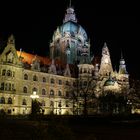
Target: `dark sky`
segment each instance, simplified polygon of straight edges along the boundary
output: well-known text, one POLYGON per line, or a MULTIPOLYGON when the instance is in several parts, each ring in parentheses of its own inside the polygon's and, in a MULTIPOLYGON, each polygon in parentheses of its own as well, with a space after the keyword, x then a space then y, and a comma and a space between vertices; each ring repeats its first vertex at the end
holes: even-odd
MULTIPOLYGON (((110 2, 105 2, 88 0, 72 0, 72 5, 74 6, 76 15, 79 23, 86 31, 91 41, 91 48, 94 55, 101 55, 101 48, 103 47, 103 43, 107 42, 110 51, 113 64, 118 69, 119 62, 121 49, 122 49, 124 57, 126 61, 128 72, 136 77, 140 78, 140 72, 139 53, 138 49, 139 45, 138 38, 139 40, 139 25, 138 21, 139 19, 137 7, 131 3, 124 3, 116 1, 110 2)), ((37 2, 21 1, 14 3, 13 1, 0 4, 0 45, 5 44, 7 38, 12 32, 15 36, 16 42, 16 48, 19 50, 21 47, 24 51, 28 51, 28 52, 46 56, 49 52, 49 43, 51 40, 53 33, 57 26, 61 25, 64 17, 65 11, 69 4, 69 0, 52 0, 47 3, 39 1, 37 2)))

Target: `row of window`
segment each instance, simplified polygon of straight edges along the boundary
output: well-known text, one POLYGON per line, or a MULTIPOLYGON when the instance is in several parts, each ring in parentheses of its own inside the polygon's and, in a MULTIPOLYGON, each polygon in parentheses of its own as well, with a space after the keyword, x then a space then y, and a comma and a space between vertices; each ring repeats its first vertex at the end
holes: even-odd
POLYGON ((5 82, 1 83, 1 87, 0 88, 1 90, 10 91, 14 91, 15 87, 14 89, 14 84, 8 83, 3 83, 5 82))
MULTIPOLYGON (((54 101, 50 101, 50 107, 55 107, 53 106, 58 107, 62 107, 61 101, 58 102, 57 100, 56 105, 54 101)), ((22 101, 22 105, 27 105, 27 103, 26 99, 23 99, 22 101)), ((41 106, 46 106, 45 101, 43 99, 41 102, 41 106)), ((65 102, 66 107, 69 107, 68 101, 65 102)))
MULTIPOLYGON (((26 86, 24 87, 23 88, 23 93, 28 93, 28 90, 26 86)), ((54 90, 51 89, 50 91, 50 95, 52 96, 56 95, 55 94, 54 90)), ((42 95, 46 95, 46 89, 42 89, 42 95)), ((62 96, 62 93, 59 89, 58 94, 58 96, 62 96)), ((36 91, 37 93, 37 88, 34 87, 32 90, 32 92, 36 91)), ((69 97, 69 92, 66 91, 66 97, 69 97)))
MULTIPOLYGON (((38 78, 35 74, 33 77, 33 81, 38 81, 38 78)), ((50 82, 51 84, 55 84, 55 80, 52 78, 51 77, 50 82)), ((24 74, 24 80, 28 80, 28 75, 26 74, 24 74)), ((46 82, 46 78, 44 76, 42 79, 42 82, 46 82)), ((61 85, 62 85, 62 80, 58 80, 58 84, 61 85)), ((67 85, 70 85, 70 82, 68 81, 67 80, 65 84, 67 85)))
MULTIPOLYGON (((1 97, 0 100, 0 104, 6 104, 5 97, 1 97)), ((8 104, 12 104, 12 99, 13 98, 9 97, 7 103, 8 104)))
MULTIPOLYGON (((5 97, 1 97, 0 100, 0 104, 6 104, 5 97)), ((12 104, 13 102, 11 97, 9 97, 7 103, 8 104, 12 104)), ((27 105, 27 103, 26 99, 23 99, 22 101, 22 105, 27 105)), ((62 107, 61 101, 59 101, 55 106, 62 107)), ((50 101, 50 107, 54 107, 54 103, 53 101, 50 101)), ((42 99, 41 106, 45 106, 45 101, 43 100, 42 99)), ((68 107, 69 106, 67 100, 66 103, 66 107, 68 107)))
POLYGON ((15 77, 15 72, 10 70, 3 69, 2 72, 2 76, 15 77))

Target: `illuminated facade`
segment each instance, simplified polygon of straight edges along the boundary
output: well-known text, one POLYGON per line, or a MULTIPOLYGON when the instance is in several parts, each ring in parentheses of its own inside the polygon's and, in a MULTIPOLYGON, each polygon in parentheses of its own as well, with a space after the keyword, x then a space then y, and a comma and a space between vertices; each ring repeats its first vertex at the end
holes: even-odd
MULTIPOLYGON (((46 114, 54 113, 55 114, 74 114, 74 105, 78 108, 77 114, 82 114, 83 108, 83 102, 82 94, 86 88, 91 95, 94 91, 96 97, 98 97, 103 93, 110 91, 117 93, 128 90, 129 86, 129 76, 126 70, 125 60, 121 57, 119 69, 119 72, 113 71, 109 52, 106 42, 104 45, 102 51, 102 55, 101 62, 94 65, 91 63, 90 52, 90 43, 87 35, 85 30, 78 23, 73 8, 69 7, 66 11, 65 17, 61 26, 57 28, 53 35, 52 40, 50 44, 50 57, 43 57, 20 51, 17 51, 15 45, 15 40, 13 34, 8 38, 7 45, 4 49, 0 56, 0 110, 2 109, 6 112, 13 115, 20 114, 29 114, 31 111, 31 95, 34 93, 40 96, 38 100, 41 104, 43 113, 46 114), (73 91, 77 96, 78 104, 74 102, 71 95, 73 91), (89 81, 91 85, 87 88, 89 81), (83 85, 85 87, 77 87, 83 85), (77 85, 77 81, 79 82, 77 85)), ((90 107, 89 112, 95 112, 96 108, 94 111, 90 107)))

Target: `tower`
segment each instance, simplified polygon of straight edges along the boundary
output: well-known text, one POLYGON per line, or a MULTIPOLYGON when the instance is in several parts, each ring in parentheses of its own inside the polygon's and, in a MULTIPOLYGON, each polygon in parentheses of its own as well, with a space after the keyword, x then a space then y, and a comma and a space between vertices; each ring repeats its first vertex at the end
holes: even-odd
POLYGON ((100 67, 99 74, 103 76, 108 76, 110 72, 111 74, 113 72, 112 65, 111 61, 110 56, 109 50, 106 43, 104 43, 104 45, 102 49, 102 54, 101 63, 100 67))
POLYGON ((83 54, 88 54, 89 57, 90 51, 90 45, 86 32, 82 27, 82 26, 77 23, 77 19, 74 10, 75 9, 71 7, 71 5, 67 8, 66 13, 63 22, 63 23, 61 26, 57 27, 56 31, 55 31, 50 44, 50 55, 51 59, 58 59, 66 64, 72 64, 79 63, 83 58, 83 54))

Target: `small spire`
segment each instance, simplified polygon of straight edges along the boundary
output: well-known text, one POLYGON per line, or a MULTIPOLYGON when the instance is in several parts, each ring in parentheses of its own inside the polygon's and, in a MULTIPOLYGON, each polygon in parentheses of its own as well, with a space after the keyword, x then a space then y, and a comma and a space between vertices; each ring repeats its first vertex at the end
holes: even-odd
POLYGON ((121 48, 121 59, 123 59, 123 53, 121 48))
POLYGON ((69 7, 71 7, 71 0, 69 2, 69 7))

